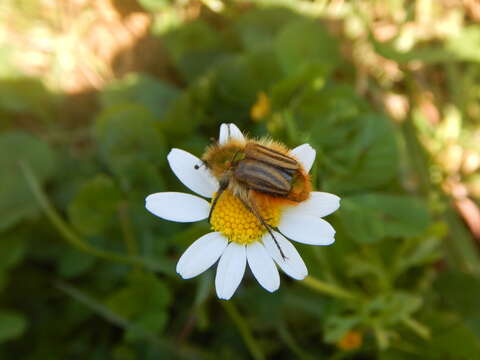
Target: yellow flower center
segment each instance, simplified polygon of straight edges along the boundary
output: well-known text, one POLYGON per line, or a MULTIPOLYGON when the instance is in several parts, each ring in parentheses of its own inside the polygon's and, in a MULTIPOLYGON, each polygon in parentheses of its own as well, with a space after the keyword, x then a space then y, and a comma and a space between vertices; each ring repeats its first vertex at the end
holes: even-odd
MULTIPOLYGON (((260 240, 264 233, 267 231, 254 214, 245 207, 241 200, 234 196, 229 190, 225 190, 221 195, 216 204, 211 216, 210 222, 214 231, 220 232, 227 237, 230 241, 241 244, 248 244, 260 240)), ((273 227, 277 227, 280 216, 280 207, 258 202, 257 207, 260 214, 263 218, 265 222, 273 227)))

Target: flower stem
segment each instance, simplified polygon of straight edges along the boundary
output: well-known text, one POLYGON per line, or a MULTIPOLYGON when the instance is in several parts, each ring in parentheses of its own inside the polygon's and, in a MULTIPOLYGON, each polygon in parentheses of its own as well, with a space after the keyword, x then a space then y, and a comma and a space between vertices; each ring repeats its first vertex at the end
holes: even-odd
POLYGON ((425 340, 429 340, 431 337, 430 329, 424 325, 412 318, 408 317, 404 319, 403 318, 402 322, 420 337, 424 339, 425 340))
POLYGON ((54 226, 65 241, 79 250, 94 256, 117 262, 134 265, 141 265, 151 269, 166 272, 171 272, 171 269, 161 266, 159 266, 139 257, 127 256, 95 248, 86 242, 79 236, 75 232, 60 215, 54 207, 42 189, 31 167, 25 162, 21 162, 19 165, 27 183, 35 199, 53 226, 54 226))
POLYGON ((338 286, 333 284, 327 283, 312 276, 307 276, 304 280, 300 282, 302 284, 321 293, 329 295, 334 297, 351 300, 359 299, 356 295, 338 286))
POLYGON ((236 306, 230 301, 220 301, 220 302, 237 327, 250 353, 255 360, 264 360, 265 358, 258 344, 254 338, 247 324, 242 317, 236 306))

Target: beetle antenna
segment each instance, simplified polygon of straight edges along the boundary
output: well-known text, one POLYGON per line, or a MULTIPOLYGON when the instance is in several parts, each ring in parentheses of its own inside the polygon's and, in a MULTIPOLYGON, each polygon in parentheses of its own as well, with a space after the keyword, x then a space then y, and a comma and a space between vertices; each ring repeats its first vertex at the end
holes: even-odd
POLYGON ((294 240, 288 237, 283 233, 280 231, 278 227, 272 227, 272 229, 279 233, 288 240, 290 241, 294 241, 294 240))

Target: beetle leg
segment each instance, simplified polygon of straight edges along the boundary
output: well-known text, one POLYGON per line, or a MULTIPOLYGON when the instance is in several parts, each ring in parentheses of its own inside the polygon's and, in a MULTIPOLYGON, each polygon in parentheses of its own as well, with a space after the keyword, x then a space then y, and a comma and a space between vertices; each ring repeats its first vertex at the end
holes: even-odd
POLYGON ((274 241, 277 247, 278 248, 283 260, 286 260, 287 258, 284 253, 279 244, 272 231, 273 228, 268 224, 259 212, 256 207, 255 203, 249 198, 249 200, 247 201, 241 198, 240 199, 244 205, 248 210, 254 214, 254 215, 266 229, 274 241))
POLYGON ((211 217, 213 213, 213 211, 218 201, 218 200, 222 194, 226 189, 228 187, 229 181, 228 179, 222 179, 220 182, 220 184, 219 189, 211 206, 210 209, 208 217, 208 221, 210 224, 211 217))

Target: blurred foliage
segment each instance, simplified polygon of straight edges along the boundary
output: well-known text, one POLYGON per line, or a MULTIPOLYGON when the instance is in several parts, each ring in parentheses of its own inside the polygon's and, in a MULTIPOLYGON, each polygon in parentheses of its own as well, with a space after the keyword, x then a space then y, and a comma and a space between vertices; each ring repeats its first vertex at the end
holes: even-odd
POLYGON ((0 207, 0 358, 5 359, 183 359, 359 359, 402 360, 476 359, 480 353, 480 261, 478 249, 480 214, 480 11, 475 1, 394 0, 384 1, 289 1, 153 0, 98 2, 6 0, 0 6, 0 207), (248 273, 232 302, 219 302, 213 293, 213 270, 186 282, 175 273, 175 262, 190 243, 208 230, 208 224, 175 224, 155 218, 144 209, 144 196, 162 190, 186 191, 169 169, 165 157, 172 146, 200 155, 222 122, 233 122, 253 136, 269 135, 292 147, 308 141, 318 152, 312 175, 315 188, 342 196, 342 208, 328 219, 337 231, 336 244, 325 248, 297 245, 312 275, 301 283, 283 277, 279 292, 267 294, 248 273), (116 69, 107 39, 114 33, 126 41, 116 55, 127 68, 116 69), (131 33, 148 37, 147 47, 136 48, 131 33), (138 59, 149 54, 155 59, 153 68, 138 59))

